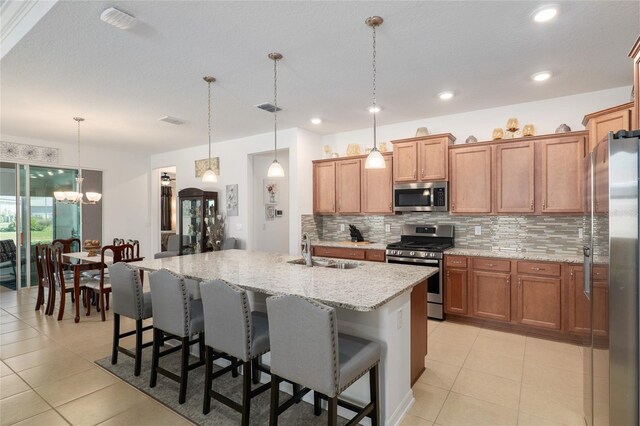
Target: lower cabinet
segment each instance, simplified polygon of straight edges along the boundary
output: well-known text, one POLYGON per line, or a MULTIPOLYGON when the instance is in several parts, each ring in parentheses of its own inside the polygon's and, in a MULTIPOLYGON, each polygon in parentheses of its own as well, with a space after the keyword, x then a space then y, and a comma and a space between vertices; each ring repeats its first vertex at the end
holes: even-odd
POLYGON ((358 260, 363 260, 383 262, 385 261, 385 250, 365 249, 341 247, 313 246, 312 251, 313 256, 324 257, 358 260))
POLYGON ((471 304, 472 310, 471 314, 476 317, 485 318, 507 322, 511 320, 511 274, 503 272, 491 272, 473 269, 472 273, 471 288, 471 304))
POLYGON ((467 269, 455 269, 451 268, 446 270, 444 292, 444 305, 445 313, 449 313, 467 315, 468 313, 468 273, 467 269))
MULTIPOLYGON (((583 289, 584 270, 582 266, 569 266, 569 272, 567 294, 567 318, 566 325, 567 331, 571 333, 584 335, 588 334, 590 330, 591 318, 589 314, 591 301, 585 296, 583 289)), ((608 275, 606 266, 593 266, 593 286, 591 290, 593 303, 593 326, 595 335, 604 336, 608 336, 608 331, 609 327, 608 320, 608 275)))
POLYGON ((517 303, 517 322, 523 324, 537 327, 557 330, 561 330, 561 278, 518 274, 517 303))
POLYGON ((412 289, 411 296, 411 323, 410 327, 411 339, 411 385, 413 386, 425 370, 425 358, 427 354, 427 337, 428 333, 427 320, 427 281, 423 281, 412 289))

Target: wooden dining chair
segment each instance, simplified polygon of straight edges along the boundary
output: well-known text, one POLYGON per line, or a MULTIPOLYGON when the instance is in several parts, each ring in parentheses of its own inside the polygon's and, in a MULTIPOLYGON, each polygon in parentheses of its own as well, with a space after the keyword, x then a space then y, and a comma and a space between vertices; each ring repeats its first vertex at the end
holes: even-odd
MULTIPOLYGON (((50 299, 51 307, 49 311, 50 316, 55 311, 55 294, 60 292, 60 301, 58 317, 58 321, 63 320, 66 301, 66 294, 75 292, 73 283, 67 284, 66 264, 63 261, 63 249, 59 246, 50 246, 45 249, 46 267, 46 275, 52 296, 50 299)), ((80 282, 80 290, 86 288, 86 280, 80 282)))
POLYGON ((47 297, 46 305, 44 311, 45 315, 50 315, 52 306, 51 299, 54 293, 49 286, 49 280, 46 274, 47 270, 46 259, 46 249, 49 247, 45 244, 35 244, 36 267, 38 278, 38 289, 35 310, 38 311, 46 303, 44 302, 45 296, 45 288, 48 289, 46 297, 47 297))
MULTIPOLYGON (((119 245, 104 246, 101 251, 101 259, 100 274, 93 280, 86 284, 87 292, 86 298, 87 310, 86 314, 90 315, 91 304, 89 298, 90 293, 95 294, 98 298, 102 321, 106 321, 106 315, 105 310, 109 310, 109 295, 112 291, 109 279, 108 267, 107 262, 112 264, 120 262, 131 262, 143 260, 143 258, 135 255, 134 245, 128 244, 121 244, 119 245)), ((143 274, 141 269, 140 274, 142 280, 143 274)))
POLYGON ((62 253, 66 253, 77 252, 81 251, 81 243, 80 239, 76 238, 70 238, 68 239, 56 239, 52 241, 51 246, 60 246, 62 249, 62 253))

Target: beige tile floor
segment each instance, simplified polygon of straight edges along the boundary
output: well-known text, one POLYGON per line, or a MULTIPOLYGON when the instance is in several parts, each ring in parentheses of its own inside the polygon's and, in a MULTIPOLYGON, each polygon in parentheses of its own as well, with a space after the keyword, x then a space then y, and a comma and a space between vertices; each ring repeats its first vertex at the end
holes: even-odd
MULTIPOLYGON (((415 403, 402 425, 582 425, 582 350, 577 346, 452 323, 429 321, 429 353, 426 360, 427 369, 414 387, 415 403)), ((109 355, 113 324, 111 314, 104 323, 94 311, 89 318, 82 314, 80 324, 73 323, 73 305, 69 303, 62 322, 34 311, 36 290, 11 291, 0 287, 0 426, 12 424, 29 425, 96 425, 172 425, 189 424, 183 418, 95 365, 92 361, 109 355)), ((123 327, 133 327, 131 322, 123 320, 123 327)), ((134 346, 129 337, 128 346, 134 346)))
POLYGON ((414 387, 415 403, 402 424, 406 426, 440 425, 444 426, 477 425, 585 425, 582 416, 582 350, 579 346, 547 340, 448 322, 429 321, 428 355, 425 361, 426 369, 414 387))

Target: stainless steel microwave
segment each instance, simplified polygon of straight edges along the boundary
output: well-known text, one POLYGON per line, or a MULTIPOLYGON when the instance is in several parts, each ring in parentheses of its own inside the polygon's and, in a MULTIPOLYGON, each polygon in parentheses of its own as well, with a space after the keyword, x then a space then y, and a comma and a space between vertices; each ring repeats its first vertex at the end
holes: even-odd
POLYGON ((428 211, 441 212, 448 211, 448 182, 444 181, 438 182, 428 182, 420 183, 398 184, 394 185, 394 211, 398 212, 409 211, 428 211))

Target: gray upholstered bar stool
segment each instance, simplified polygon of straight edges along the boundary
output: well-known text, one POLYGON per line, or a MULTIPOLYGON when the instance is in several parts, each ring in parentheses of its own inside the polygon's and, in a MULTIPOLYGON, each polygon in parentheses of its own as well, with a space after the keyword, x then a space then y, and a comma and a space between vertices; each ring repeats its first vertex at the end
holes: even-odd
POLYGON ((379 378, 378 367, 382 350, 378 343, 357 337, 338 333, 336 312, 333 308, 299 296, 278 296, 267 298, 267 306, 271 347, 271 393, 270 426, 277 425, 278 415, 295 403, 302 395, 294 395, 281 406, 279 404, 279 383, 284 379, 306 386, 299 392, 303 395, 311 390, 314 390, 314 414, 321 415, 320 399, 328 399, 328 425, 333 426, 337 425, 337 405, 358 413, 347 425, 355 425, 366 416, 370 417, 372 425, 379 425, 379 378), (338 399, 338 395, 369 371, 370 389, 370 403, 363 407, 338 399))
POLYGON ((246 291, 236 286, 218 279, 200 284, 200 291, 202 298, 205 322, 206 366, 203 414, 209 413, 212 398, 243 414, 241 424, 245 426, 249 425, 251 399, 269 389, 270 384, 264 384, 252 390, 252 377, 256 383, 260 371, 269 373, 268 369, 262 367, 259 361, 261 356, 269 350, 269 330, 267 314, 260 312, 251 312, 246 291), (243 369, 242 405, 211 389, 214 381, 212 380, 236 369, 241 365, 243 369), (213 370, 213 360, 225 354, 235 358, 230 366, 215 372, 213 370))
POLYGON ((114 325, 112 355, 111 364, 117 364, 118 351, 135 359, 134 375, 139 377, 141 368, 142 349, 151 346, 152 342, 142 344, 142 332, 153 328, 152 324, 143 328, 143 320, 147 319, 152 317, 152 307, 151 294, 143 291, 143 286, 141 280, 141 271, 123 262, 118 262, 108 267, 109 271, 113 297, 113 307, 114 325), (135 330, 120 333, 120 315, 136 320, 135 330), (119 339, 136 334, 136 340, 135 353, 119 345, 119 339))
POLYGON ((150 273, 149 278, 153 308, 153 327, 154 331, 150 387, 156 387, 158 372, 180 384, 179 399, 180 404, 185 403, 189 371, 204 365, 204 319, 201 300, 190 300, 184 278, 165 269, 150 273), (180 350, 181 350, 181 372, 179 376, 159 366, 159 358, 180 350), (199 343, 200 360, 193 364, 189 365, 189 351, 190 345, 199 343), (160 346, 169 339, 177 339, 181 341, 181 345, 160 352, 160 346), (199 334, 197 339, 191 340, 192 336, 199 334))

